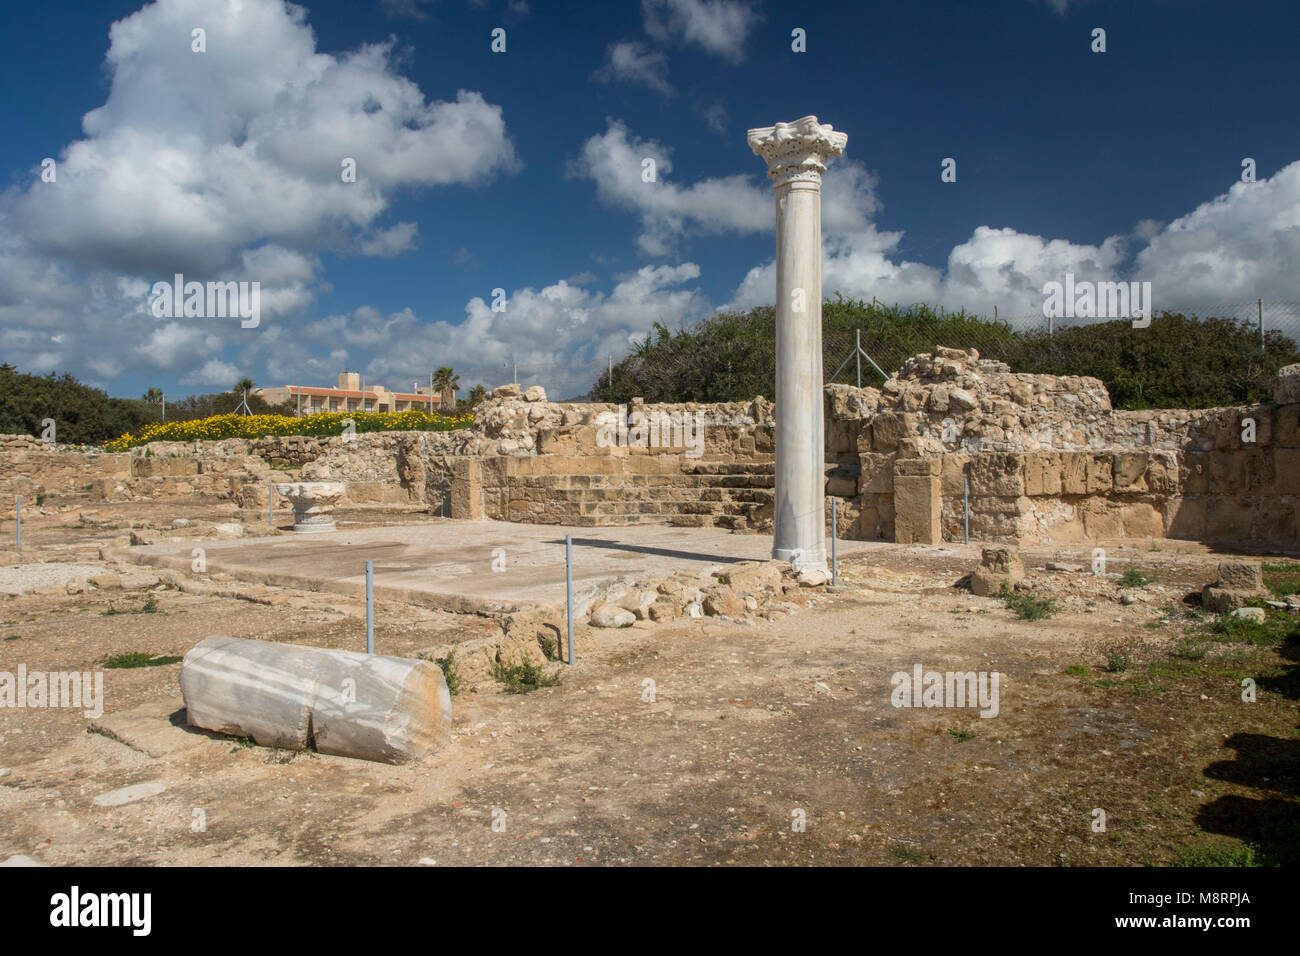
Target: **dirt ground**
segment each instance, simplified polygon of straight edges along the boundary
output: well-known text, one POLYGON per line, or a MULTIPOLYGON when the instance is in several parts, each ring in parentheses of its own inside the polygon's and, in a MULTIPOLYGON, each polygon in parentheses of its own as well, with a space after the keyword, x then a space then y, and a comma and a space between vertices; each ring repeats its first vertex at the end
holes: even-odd
MULTIPOLYGON (((49 865, 266 864, 460 865, 541 864, 1113 865, 1295 862, 1300 851, 1300 629, 1273 611, 1270 630, 1218 633, 1186 596, 1214 578, 1218 556, 1184 543, 1158 541, 1109 549, 1109 574, 1092 575, 1088 548, 1025 550, 1034 595, 1058 603, 1051 617, 1023 621, 999 599, 975 597, 958 583, 978 562, 978 548, 884 548, 841 563, 841 590, 797 589, 775 622, 687 621, 596 632, 572 668, 556 663, 562 683, 517 696, 490 682, 455 696, 453 741, 424 761, 398 766, 269 749, 177 728, 155 756, 97 732, 79 709, 0 709, 0 860, 20 854, 49 865), (975 709, 894 707, 891 674, 924 670, 1000 673, 998 716, 983 719, 975 709), (94 798, 127 786, 155 783, 164 789, 122 805, 100 806, 94 798), (1155 581, 1122 591, 1117 575, 1131 566, 1155 581), (1084 564, 1083 571, 1048 571, 1047 560, 1084 564), (1257 701, 1242 701, 1244 677, 1257 681, 1257 701)), ((123 652, 179 656, 211 633, 359 650, 364 645, 363 606, 352 597, 214 582, 191 593, 164 585, 0 598, 0 671, 86 671, 123 652)), ((168 505, 104 506, 84 521, 75 512, 24 521, 28 558, 103 565, 98 548, 119 543, 130 527, 158 527, 175 516, 237 521, 233 508, 168 505)), ((397 656, 487 633, 491 620, 381 602, 376 615, 376 650, 397 656)), ((180 711, 177 664, 105 671, 105 713, 180 711)), ((423 521, 423 516, 368 514, 367 522, 423 521)))

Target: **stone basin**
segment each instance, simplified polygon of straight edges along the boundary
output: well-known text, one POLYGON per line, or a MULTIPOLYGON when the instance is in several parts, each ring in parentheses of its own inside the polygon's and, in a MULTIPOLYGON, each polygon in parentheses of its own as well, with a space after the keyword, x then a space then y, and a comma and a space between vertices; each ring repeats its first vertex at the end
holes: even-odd
POLYGON ((294 511, 294 531, 302 533, 330 532, 336 529, 332 513, 337 502, 344 496, 345 490, 342 482, 322 481, 275 483, 276 492, 290 501, 294 511))

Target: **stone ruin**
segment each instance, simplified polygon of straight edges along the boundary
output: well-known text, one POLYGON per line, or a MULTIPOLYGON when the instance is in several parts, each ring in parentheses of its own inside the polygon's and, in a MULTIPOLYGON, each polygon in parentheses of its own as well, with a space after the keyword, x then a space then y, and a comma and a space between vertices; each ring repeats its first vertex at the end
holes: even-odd
MULTIPOLYGON (((879 389, 829 384, 824 390, 826 496, 838 499, 839 537, 930 544, 962 540, 968 515, 971 540, 1008 544, 1169 537, 1247 548, 1297 551, 1300 538, 1300 367, 1281 371, 1273 404, 1201 410, 1116 411, 1099 379, 1018 373, 969 351, 941 348, 912 358, 879 389)), ((586 526, 653 524, 724 527, 739 532, 772 533, 775 407, 761 396, 744 403, 629 405, 548 402, 542 389, 505 386, 477 408, 474 427, 454 432, 395 432, 324 438, 293 436, 211 442, 157 442, 120 454, 48 444, 26 435, 0 436, 0 495, 11 514, 14 494, 57 510, 83 501, 207 497, 266 512, 268 482, 336 481, 346 489, 340 507, 409 507, 448 517, 586 526), (696 449, 651 443, 639 428, 652 416, 691 416, 703 426, 703 443, 696 449), (609 440, 611 420, 620 422, 619 440, 609 440)))

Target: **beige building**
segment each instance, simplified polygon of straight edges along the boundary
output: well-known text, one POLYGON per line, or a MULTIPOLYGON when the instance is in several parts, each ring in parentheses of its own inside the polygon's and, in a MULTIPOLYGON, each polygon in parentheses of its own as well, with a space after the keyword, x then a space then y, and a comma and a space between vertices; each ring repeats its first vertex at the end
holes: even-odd
POLYGON ((432 411, 440 411, 441 397, 437 394, 430 394, 429 387, 418 387, 411 393, 398 393, 381 386, 368 386, 363 389, 359 373, 345 372, 338 375, 338 384, 334 387, 283 386, 254 388, 253 393, 272 405, 292 402, 303 415, 325 412, 365 411, 388 412, 401 412, 413 409, 432 411))

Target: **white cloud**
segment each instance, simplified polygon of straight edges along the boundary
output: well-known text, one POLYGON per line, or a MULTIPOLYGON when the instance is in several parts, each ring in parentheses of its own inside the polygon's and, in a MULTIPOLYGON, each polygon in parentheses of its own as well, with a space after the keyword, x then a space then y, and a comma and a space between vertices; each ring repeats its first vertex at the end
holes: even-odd
MULTIPOLYGON (((642 231, 637 244, 647 255, 662 256, 672 254, 683 237, 692 232, 711 234, 730 232, 749 233, 770 232, 774 229, 772 188, 761 159, 754 157, 755 173, 705 179, 688 186, 671 181, 671 151, 654 140, 642 140, 632 135, 624 123, 610 120, 606 132, 589 138, 569 172, 595 180, 599 197, 610 204, 634 210, 641 216, 642 231), (644 182, 643 163, 646 158, 655 160, 656 181, 644 182)), ((875 179, 861 164, 846 159, 836 165, 836 177, 828 177, 822 218, 827 230, 845 232, 864 229, 879 205, 874 193, 875 179)))
POLYGON ((643 0, 642 6, 645 31, 660 43, 675 40, 697 45, 709 52, 736 62, 743 60, 745 43, 751 30, 757 25, 760 17, 756 10, 747 3, 736 0, 643 0))
POLYGON ((642 85, 666 95, 671 94, 672 88, 667 79, 667 57, 663 52, 649 49, 646 45, 636 41, 624 41, 607 46, 605 63, 593 74, 594 78, 603 82, 626 82, 642 85))
POLYGON ((476 296, 465 305, 465 320, 455 324, 445 321, 426 323, 408 309, 385 315, 368 307, 310 322, 289 346, 267 362, 275 381, 327 380, 341 369, 315 360, 319 346, 328 346, 349 356, 370 356, 362 367, 370 380, 400 382, 426 379, 430 368, 453 364, 466 387, 480 381, 492 387, 510 380, 514 362, 529 382, 539 381, 555 394, 567 397, 586 392, 611 354, 617 360, 658 321, 674 327, 710 314, 712 305, 690 285, 701 277, 698 264, 685 263, 674 266, 647 266, 620 277, 609 294, 580 286, 594 277, 584 274, 540 288, 524 287, 508 294, 505 312, 492 312, 491 303, 476 296), (392 348, 394 342, 404 343, 401 349, 392 348))
MULTIPOLYGON (((112 25, 105 65, 109 85, 105 102, 82 118, 83 136, 57 153, 57 180, 46 184, 33 168, 30 180, 0 195, 0 323, 17 349, 6 357, 25 368, 99 369, 106 379, 141 360, 138 345, 158 343, 139 286, 180 273, 199 281, 237 279, 261 282, 263 321, 293 315, 311 303, 320 287, 321 252, 357 249, 368 255, 394 255, 413 247, 418 230, 413 222, 377 227, 397 191, 412 187, 479 184, 520 167, 500 109, 475 91, 461 90, 449 101, 428 102, 418 87, 397 72, 392 41, 334 55, 319 53, 304 8, 277 0, 157 0, 112 25), (197 25, 206 29, 206 53, 191 52, 190 31, 197 25), (357 182, 341 181, 343 159, 356 160, 357 182)), ((162 370, 180 374, 195 367, 184 349, 160 348, 151 353, 181 363, 162 370)), ((249 337, 233 328, 204 328, 224 345, 246 345, 249 337)))
POLYGON ((401 222, 387 229, 376 231, 362 238, 360 248, 363 254, 368 256, 391 257, 415 248, 419 225, 413 222, 401 222))
POLYGON ((185 376, 180 379, 180 384, 193 387, 214 388, 225 390, 232 388, 244 375, 236 366, 214 359, 206 362, 200 369, 185 376))
POLYGON ((1300 160, 1281 169, 1274 177, 1251 183, 1236 182, 1229 190, 1165 226, 1137 256, 1137 276, 1152 281, 1152 292, 1158 308, 1160 301, 1215 304, 1257 299, 1298 299, 1296 263, 1300 263, 1300 160))

